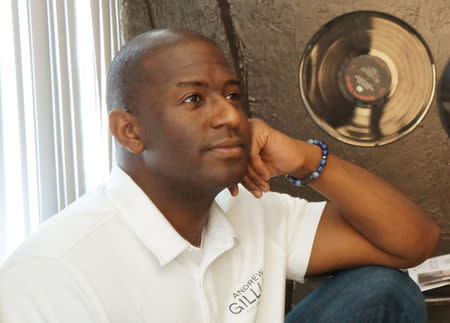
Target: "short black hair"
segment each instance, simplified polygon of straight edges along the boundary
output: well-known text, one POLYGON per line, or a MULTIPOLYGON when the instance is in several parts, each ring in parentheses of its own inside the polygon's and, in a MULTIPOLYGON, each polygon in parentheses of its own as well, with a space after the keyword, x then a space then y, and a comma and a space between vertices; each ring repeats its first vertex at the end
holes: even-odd
POLYGON ((182 43, 194 41, 204 41, 212 44, 218 47, 212 40, 200 34, 187 30, 163 29, 152 29, 136 36, 125 44, 117 54, 110 65, 107 78, 107 103, 108 113, 115 109, 121 109, 132 113, 135 109, 136 98, 143 84, 147 83, 149 76, 142 72, 142 59, 159 51, 182 43))

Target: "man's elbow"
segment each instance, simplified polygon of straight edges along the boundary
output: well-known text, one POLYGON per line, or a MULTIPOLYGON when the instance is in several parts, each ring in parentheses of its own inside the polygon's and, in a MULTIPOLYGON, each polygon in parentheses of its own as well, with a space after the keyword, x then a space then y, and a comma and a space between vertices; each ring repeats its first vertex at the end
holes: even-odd
POLYGON ((427 235, 428 239, 427 239, 429 242, 427 247, 425 248, 424 253, 424 260, 430 257, 433 253, 437 247, 439 243, 441 235, 441 231, 438 225, 433 222, 430 227, 432 227, 428 230, 427 235))
POLYGON ((418 235, 418 240, 416 244, 415 252, 413 254, 414 256, 410 258, 411 263, 409 267, 413 267, 418 265, 424 262, 424 261, 432 256, 440 240, 441 231, 439 227, 433 221, 427 228, 423 230, 421 235, 418 235))

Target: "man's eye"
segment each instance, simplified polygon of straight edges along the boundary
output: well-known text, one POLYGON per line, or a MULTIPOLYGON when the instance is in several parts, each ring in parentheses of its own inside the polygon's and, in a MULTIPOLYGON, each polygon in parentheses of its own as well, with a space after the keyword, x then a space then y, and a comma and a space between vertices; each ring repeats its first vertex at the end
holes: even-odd
POLYGON ((201 97, 199 95, 195 94, 193 95, 192 95, 188 97, 183 101, 186 103, 199 103, 201 101, 201 97))
POLYGON ((231 93, 227 95, 226 98, 226 99, 235 101, 239 101, 240 99, 240 94, 238 93, 231 93))

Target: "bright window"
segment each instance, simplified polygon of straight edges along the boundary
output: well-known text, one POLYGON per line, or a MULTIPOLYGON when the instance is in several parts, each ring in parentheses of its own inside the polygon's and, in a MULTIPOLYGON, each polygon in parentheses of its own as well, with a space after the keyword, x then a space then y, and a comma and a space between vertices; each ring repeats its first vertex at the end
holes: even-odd
POLYGON ((107 113, 105 103, 105 85, 107 68, 120 43, 117 0, 80 1, 60 0, 18 0, 0 2, 0 40, 3 45, 0 55, 0 264, 32 232, 44 221, 97 185, 107 176, 112 163, 111 139, 107 127, 107 113))

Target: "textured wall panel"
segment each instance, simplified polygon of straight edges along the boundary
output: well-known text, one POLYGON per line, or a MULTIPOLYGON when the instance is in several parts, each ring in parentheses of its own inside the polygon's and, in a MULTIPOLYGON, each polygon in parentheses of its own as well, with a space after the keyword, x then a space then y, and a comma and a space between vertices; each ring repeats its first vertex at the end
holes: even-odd
POLYGON ((136 35, 145 31, 153 27, 152 15, 151 14, 151 9, 148 2, 145 0, 122 0, 119 4, 120 16, 120 20, 124 42, 128 41, 136 35))
POLYGON ((229 49, 228 42, 221 18, 219 9, 216 1, 212 0, 199 1, 191 0, 157 0, 150 1, 156 27, 161 28, 169 27, 174 28, 186 28, 203 34, 216 41, 227 54, 229 54, 229 49))

